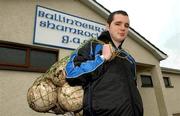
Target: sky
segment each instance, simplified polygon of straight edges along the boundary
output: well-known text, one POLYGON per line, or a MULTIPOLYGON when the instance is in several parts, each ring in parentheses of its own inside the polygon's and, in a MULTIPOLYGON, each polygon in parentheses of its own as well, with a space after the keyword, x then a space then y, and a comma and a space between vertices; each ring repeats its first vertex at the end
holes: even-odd
POLYGON ((180 11, 180 0, 95 0, 98 2, 111 12, 118 10, 124 10, 128 13, 130 20, 130 27, 131 27, 158 48, 162 51, 168 55, 168 58, 160 62, 160 66, 163 67, 171 68, 180 70, 180 13, 177 12, 180 11))

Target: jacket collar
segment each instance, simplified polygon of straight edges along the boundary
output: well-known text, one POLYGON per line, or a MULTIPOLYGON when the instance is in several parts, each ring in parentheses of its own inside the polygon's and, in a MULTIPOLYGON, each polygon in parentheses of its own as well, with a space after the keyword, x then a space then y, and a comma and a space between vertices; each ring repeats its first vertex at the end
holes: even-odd
POLYGON ((109 33, 109 31, 105 31, 103 32, 102 32, 100 36, 99 35, 98 40, 100 40, 108 44, 111 43, 109 44, 113 44, 112 45, 115 49, 121 49, 121 47, 124 41, 122 41, 118 48, 116 48, 115 44, 113 42, 111 37, 109 33))

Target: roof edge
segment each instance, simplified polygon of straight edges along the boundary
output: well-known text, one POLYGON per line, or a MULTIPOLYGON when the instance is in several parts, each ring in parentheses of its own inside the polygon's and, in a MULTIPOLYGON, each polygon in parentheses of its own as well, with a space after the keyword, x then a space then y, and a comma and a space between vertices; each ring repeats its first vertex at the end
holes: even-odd
POLYGON ((111 12, 102 5, 95 0, 79 0, 79 1, 87 6, 96 12, 100 14, 103 18, 107 19, 110 13, 111 12))
POLYGON ((164 72, 175 74, 180 74, 180 70, 171 68, 163 67, 161 67, 161 71, 164 72))

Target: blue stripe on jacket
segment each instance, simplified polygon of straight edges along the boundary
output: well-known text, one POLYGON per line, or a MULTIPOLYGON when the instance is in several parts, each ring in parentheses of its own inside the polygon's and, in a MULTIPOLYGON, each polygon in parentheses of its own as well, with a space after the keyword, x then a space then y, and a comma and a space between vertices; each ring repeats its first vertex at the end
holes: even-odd
POLYGON ((123 51, 127 56, 127 60, 132 64, 131 69, 131 70, 133 74, 135 80, 136 78, 136 63, 134 59, 131 55, 124 51, 123 51))
MULTIPOLYGON (((73 53, 70 58, 70 59, 65 68, 66 72, 66 76, 67 74, 66 78, 76 78, 84 74, 89 73, 95 70, 102 64, 103 64, 104 61, 105 60, 100 57, 100 54, 97 53, 101 50, 102 50, 102 45, 98 44, 95 49, 95 59, 93 60, 87 60, 86 62, 82 62, 80 65, 81 66, 75 66, 74 63, 74 59, 78 54, 78 52, 73 53)), ((92 53, 91 54, 92 56, 92 53)))

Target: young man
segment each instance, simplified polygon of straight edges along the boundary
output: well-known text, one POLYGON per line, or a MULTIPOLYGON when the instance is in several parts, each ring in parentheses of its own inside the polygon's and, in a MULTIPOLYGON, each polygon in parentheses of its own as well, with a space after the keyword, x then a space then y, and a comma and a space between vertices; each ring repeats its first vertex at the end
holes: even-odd
POLYGON ((72 85, 82 85, 84 90, 84 94, 83 111, 84 116, 143 116, 143 107, 141 98, 136 85, 135 71, 136 65, 133 57, 121 48, 123 42, 127 36, 129 27, 129 19, 128 14, 124 11, 116 11, 111 13, 107 21, 107 31, 103 32, 98 38, 98 40, 90 40, 83 46, 77 50, 72 54, 70 59, 66 66, 67 81, 72 85))

